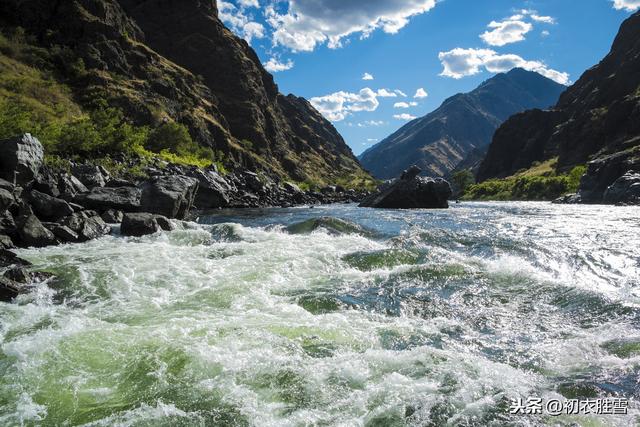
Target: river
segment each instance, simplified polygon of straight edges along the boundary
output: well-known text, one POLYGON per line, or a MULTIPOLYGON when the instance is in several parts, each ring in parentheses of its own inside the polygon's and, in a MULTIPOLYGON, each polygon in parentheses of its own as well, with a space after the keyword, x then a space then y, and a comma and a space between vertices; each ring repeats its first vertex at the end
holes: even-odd
POLYGON ((515 202, 511 203, 459 203, 446 210, 395 211, 358 208, 353 205, 213 212, 175 230, 141 238, 124 238, 116 234, 89 243, 18 251, 38 269, 53 272, 59 277, 52 289, 43 285, 11 304, 0 304, 0 425, 110 425, 155 426, 193 425, 320 426, 442 426, 635 425, 640 418, 640 211, 635 207, 578 206, 515 202), (628 415, 509 414, 512 399, 584 399, 612 397, 627 399, 628 415))

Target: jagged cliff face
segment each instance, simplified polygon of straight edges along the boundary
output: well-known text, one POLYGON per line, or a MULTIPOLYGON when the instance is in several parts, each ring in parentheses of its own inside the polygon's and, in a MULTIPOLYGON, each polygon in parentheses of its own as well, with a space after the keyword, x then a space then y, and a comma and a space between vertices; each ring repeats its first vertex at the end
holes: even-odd
POLYGON ((232 34, 218 19, 216 3, 211 0, 87 0, 65 1, 35 0, 5 0, 0 5, 4 25, 22 26, 46 47, 61 45, 70 47, 84 62, 89 72, 87 77, 74 81, 74 89, 79 98, 100 91, 113 103, 123 108, 139 124, 155 124, 169 117, 187 125, 196 140, 226 154, 229 163, 267 171, 301 181, 330 182, 349 176, 366 176, 349 148, 333 126, 304 99, 280 94, 272 76, 264 70, 256 54, 245 41, 232 34))
POLYGON ((558 97, 565 87, 538 74, 520 69, 515 69, 505 74, 500 74, 486 81, 470 93, 456 95, 448 99, 436 110, 426 116, 410 122, 395 133, 361 155, 361 163, 378 178, 390 178, 398 175, 403 170, 415 163, 430 176, 445 176, 463 164, 471 167, 483 157, 497 127, 512 114, 534 107, 542 108, 551 106, 557 102, 558 97))
POLYGON ((626 20, 622 25, 609 54, 597 65, 585 72, 578 81, 564 92, 554 109, 550 111, 529 111, 511 118, 497 131, 487 155, 478 173, 478 180, 482 181, 491 178, 511 175, 519 169, 529 167, 534 161, 542 161, 558 155, 558 167, 563 170, 599 157, 632 149, 640 144, 640 13, 636 13, 626 20))

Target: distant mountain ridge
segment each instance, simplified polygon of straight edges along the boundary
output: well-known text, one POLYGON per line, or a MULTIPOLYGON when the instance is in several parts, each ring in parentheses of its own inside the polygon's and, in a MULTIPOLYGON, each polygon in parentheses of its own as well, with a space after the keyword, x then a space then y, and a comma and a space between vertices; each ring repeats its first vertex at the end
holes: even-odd
POLYGON ((388 179, 396 176, 409 166, 416 164, 431 176, 447 176, 461 164, 471 165, 478 163, 483 157, 496 129, 511 115, 532 108, 546 108, 555 104, 559 96, 566 87, 536 73, 517 68, 505 73, 499 74, 487 80, 471 92, 452 96, 443 102, 439 108, 423 117, 413 120, 379 143, 365 151, 359 158, 363 166, 377 178, 388 179))
POLYGON ((532 110, 513 116, 498 129, 477 175, 478 181, 509 176, 519 169, 528 168, 534 163, 558 157, 558 169, 562 171, 598 158, 603 159, 589 167, 587 174, 590 178, 589 191, 595 193, 582 199, 597 202, 608 185, 627 171, 633 169, 640 170, 640 11, 623 22, 608 55, 598 64, 585 72, 580 79, 563 93, 554 108, 546 111, 532 110))

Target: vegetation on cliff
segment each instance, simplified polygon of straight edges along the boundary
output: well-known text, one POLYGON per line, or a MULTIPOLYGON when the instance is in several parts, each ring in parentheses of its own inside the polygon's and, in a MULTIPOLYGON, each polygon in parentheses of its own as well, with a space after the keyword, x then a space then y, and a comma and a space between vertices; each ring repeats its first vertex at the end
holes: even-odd
POLYGON ((374 181, 361 167, 352 152, 332 125, 304 99, 280 94, 272 76, 267 73, 251 48, 225 28, 218 18, 215 2, 185 1, 146 2, 142 4, 125 0, 82 0, 71 2, 53 2, 8 0, 0 5, 0 133, 6 136, 28 131, 43 141, 49 157, 84 160, 108 159, 123 156, 143 162, 156 157, 173 163, 204 166, 214 163, 225 169, 247 168, 283 180, 308 183, 312 187, 336 184, 351 186, 372 186, 374 181), (207 42, 197 46, 180 44, 198 37, 207 42))

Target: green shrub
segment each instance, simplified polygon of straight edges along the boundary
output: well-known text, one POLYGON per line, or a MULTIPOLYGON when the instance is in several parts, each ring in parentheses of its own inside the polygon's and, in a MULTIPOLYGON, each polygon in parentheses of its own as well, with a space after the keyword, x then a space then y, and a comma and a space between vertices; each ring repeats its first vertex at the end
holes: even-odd
POLYGON ((211 148, 201 146, 193 141, 186 126, 173 122, 163 124, 151 132, 144 147, 151 152, 160 153, 163 158, 173 162, 207 166, 212 164, 214 156, 211 148))

